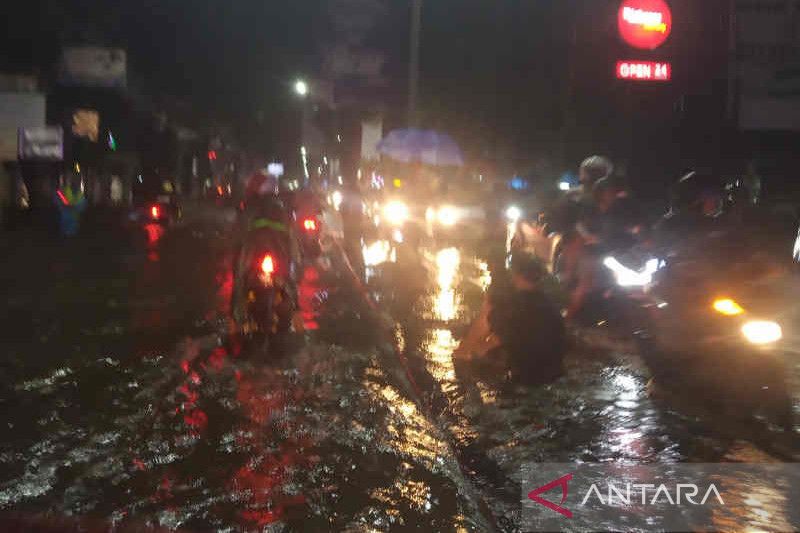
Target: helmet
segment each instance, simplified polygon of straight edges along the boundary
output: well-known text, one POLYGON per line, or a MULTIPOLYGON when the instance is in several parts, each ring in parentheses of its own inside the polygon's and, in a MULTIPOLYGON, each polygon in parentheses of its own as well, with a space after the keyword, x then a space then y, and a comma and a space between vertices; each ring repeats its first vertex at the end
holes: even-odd
POLYGON ((276 178, 268 176, 261 172, 257 172, 250 177, 246 186, 245 195, 247 197, 263 196, 276 194, 278 190, 278 184, 276 178))
POLYGON ((515 252, 510 259, 510 269, 512 274, 521 276, 531 283, 536 283, 542 280, 547 274, 547 270, 540 260, 531 254, 524 252, 515 252))
POLYGON ((594 155, 584 160, 581 164, 579 170, 579 178, 581 183, 585 185, 591 186, 600 179, 607 178, 613 173, 614 169, 613 163, 605 156, 594 155))

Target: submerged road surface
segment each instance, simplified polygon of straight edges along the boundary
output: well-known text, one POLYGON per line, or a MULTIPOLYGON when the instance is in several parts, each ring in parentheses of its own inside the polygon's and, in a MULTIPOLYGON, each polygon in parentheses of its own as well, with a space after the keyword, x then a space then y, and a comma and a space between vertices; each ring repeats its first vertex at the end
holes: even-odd
MULTIPOLYGON (((33 241, 17 247, 1 273, 10 292, 2 310, 7 328, 0 363, 0 409, 4 436, 0 440, 0 507, 11 520, 52 523, 75 520, 89 527, 165 528, 192 531, 389 531, 512 531, 520 528, 525 465, 535 462, 616 462, 630 464, 733 461, 752 462, 798 460, 785 436, 764 426, 748 427, 680 409, 647 393, 648 374, 629 348, 579 349, 570 355, 567 375, 553 385, 528 390, 465 374, 451 356, 492 278, 479 247, 435 245, 394 254, 388 245, 366 243, 366 284, 356 287, 345 272, 307 268, 300 292, 307 332, 296 335, 283 355, 243 351, 230 332, 228 309, 231 285, 230 237, 224 224, 205 221, 169 230, 149 226, 142 233, 80 237, 71 243, 33 241)), ((726 529, 765 528, 790 511, 777 503, 766 509, 772 523, 744 508, 725 523, 726 529)), ((792 392, 798 393, 798 365, 793 361, 792 392)), ((625 530, 625 523, 603 525, 625 530)))

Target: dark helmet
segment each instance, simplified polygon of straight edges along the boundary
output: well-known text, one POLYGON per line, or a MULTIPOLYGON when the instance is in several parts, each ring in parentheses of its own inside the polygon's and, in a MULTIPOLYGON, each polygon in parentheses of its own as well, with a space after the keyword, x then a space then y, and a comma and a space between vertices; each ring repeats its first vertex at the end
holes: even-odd
POLYGON ((607 157, 595 155, 584 160, 581 164, 579 170, 579 178, 582 184, 591 186, 596 182, 602 179, 610 177, 614 170, 614 165, 607 157))
POLYGON ((518 275, 524 278, 531 283, 536 283, 542 280, 547 274, 547 270, 540 260, 531 254, 524 252, 515 252, 510 259, 510 270, 513 275, 518 275))

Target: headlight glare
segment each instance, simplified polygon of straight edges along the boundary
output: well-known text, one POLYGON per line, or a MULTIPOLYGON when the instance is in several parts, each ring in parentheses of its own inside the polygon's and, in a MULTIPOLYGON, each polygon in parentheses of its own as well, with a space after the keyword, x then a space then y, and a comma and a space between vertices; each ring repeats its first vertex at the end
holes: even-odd
POLYGON ((713 302, 713 309, 717 312, 726 316, 736 316, 744 313, 744 309, 735 301, 729 298, 724 298, 722 299, 718 299, 713 302))
POLYGON ((507 219, 511 222, 515 222, 519 221, 522 217, 522 212, 520 208, 516 206, 511 206, 507 208, 505 215, 506 214, 507 219))
POLYGON ((401 201, 391 201, 384 206, 383 211, 384 217, 389 224, 395 226, 401 226, 408 220, 409 212, 407 205, 401 201))
POLYGON ((458 222, 459 216, 457 211, 455 207, 451 206, 442 206, 439 210, 437 214, 437 218, 439 223, 444 226, 448 227, 453 226, 458 222))
POLYGON ((781 326, 777 323, 772 321, 749 321, 742 326, 742 332, 746 339, 752 344, 761 345, 772 344, 782 339, 783 335, 781 326))

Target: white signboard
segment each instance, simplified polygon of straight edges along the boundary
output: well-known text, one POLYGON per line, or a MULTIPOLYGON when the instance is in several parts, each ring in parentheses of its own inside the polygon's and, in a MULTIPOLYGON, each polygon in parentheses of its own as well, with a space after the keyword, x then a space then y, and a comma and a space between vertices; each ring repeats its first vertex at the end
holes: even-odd
POLYGON ((60 126, 45 126, 47 127, 19 128, 18 147, 19 160, 36 160, 59 161, 63 160, 63 141, 64 137, 63 130, 60 126))
POLYGON ((96 47, 76 47, 65 49, 62 54, 59 71, 59 82, 65 86, 90 87, 125 88, 127 83, 127 64, 126 51, 119 49, 96 47))
POLYGON ((800 35, 796 30, 800 13, 793 8, 793 2, 777 3, 771 0, 757 0, 737 4, 737 67, 739 102, 739 125, 742 130, 785 130, 800 131, 800 35))
POLYGON ((366 121, 362 122, 361 157, 363 160, 374 161, 379 159, 380 155, 378 149, 378 145, 383 137, 382 121, 379 119, 371 121, 366 121))
POLYGON ((45 126, 45 118, 46 100, 44 94, 34 93, 0 93, 0 161, 11 161, 17 159, 18 147, 18 128, 39 127, 45 126))

